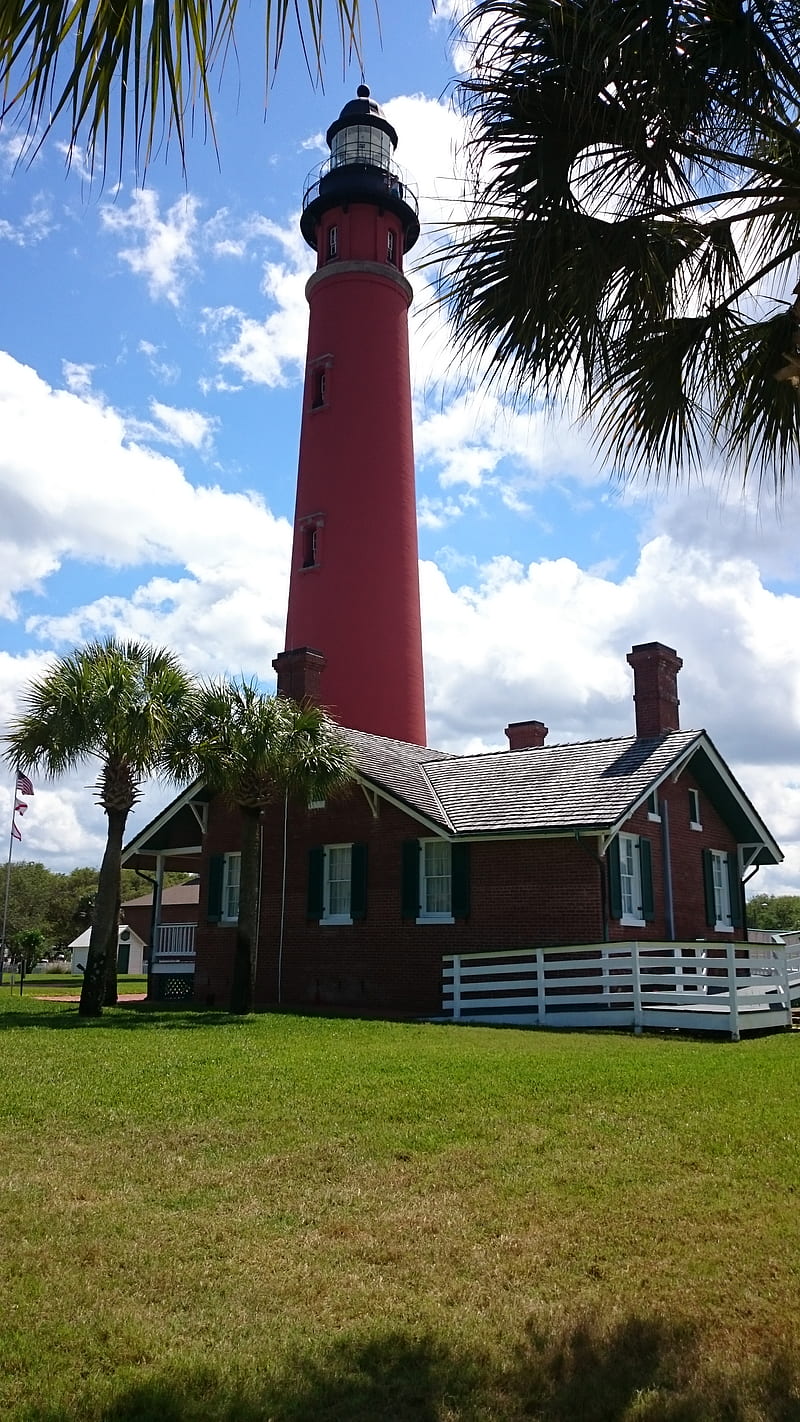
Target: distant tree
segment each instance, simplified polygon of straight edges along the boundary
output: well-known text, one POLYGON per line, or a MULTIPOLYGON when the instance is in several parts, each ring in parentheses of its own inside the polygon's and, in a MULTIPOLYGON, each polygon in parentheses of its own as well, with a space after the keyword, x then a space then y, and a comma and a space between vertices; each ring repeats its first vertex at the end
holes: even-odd
POLYGON ((793 895, 777 896, 762 893, 754 896, 747 901, 747 922, 749 927, 775 931, 800 929, 800 896, 793 895))
MULTIPOLYGON (((74 6, 59 0, 33 0, 33 4, 7 4, 0 7, 0 83, 3 89, 5 113, 18 111, 31 134, 46 133, 63 114, 74 145, 84 134, 91 162, 98 150, 105 162, 112 134, 117 133, 121 168, 126 136, 132 130, 135 157, 146 161, 163 130, 174 137, 183 158, 187 116, 192 127, 199 107, 205 131, 214 135, 211 70, 234 52, 237 0, 223 0, 215 6, 203 0, 187 5, 170 4, 147 5, 144 0, 130 0, 124 5, 104 5, 82 0, 74 6)), ((290 15, 296 22, 311 78, 321 79, 324 55, 323 28, 324 0, 264 0, 266 73, 278 65, 290 15)), ((360 0, 330 0, 344 58, 360 56, 360 0)))
POLYGON ((299 705, 286 698, 265 695, 253 681, 220 681, 205 686, 193 711, 190 735, 182 735, 171 769, 186 782, 199 778, 239 809, 241 817, 241 856, 239 902, 233 982, 230 1007, 235 1014, 252 1011, 256 978, 260 881, 261 815, 266 806, 278 807, 294 797, 303 801, 325 798, 344 788, 352 779, 351 750, 336 727, 316 705, 299 705))
MULTIPOLYGON (((22 932, 35 931, 49 936, 49 914, 51 899, 59 877, 40 863, 23 860, 11 863, 6 937, 8 943, 22 932)), ((0 873, 0 916, 4 906, 7 866, 0 873)))
POLYGON ((483 356, 490 380, 521 399, 537 398, 596 418, 601 449, 616 468, 654 477, 690 471, 711 458, 778 493, 800 455, 800 225, 798 221, 798 173, 800 169, 800 7, 795 1, 727 4, 717 0, 648 4, 633 0, 478 0, 465 19, 475 40, 470 65, 457 90, 466 115, 476 198, 460 232, 444 248, 443 297, 452 319, 458 362, 483 356))
POLYGON ((11 955, 13 960, 22 966, 25 973, 31 972, 38 962, 43 958, 46 945, 45 935, 41 932, 33 930, 26 930, 15 934, 11 943, 11 955))
POLYGON ((193 683, 171 652, 140 643, 109 640, 90 644, 59 660, 45 675, 30 684, 24 698, 24 711, 7 733, 5 758, 11 766, 57 778, 88 760, 100 761, 96 795, 108 821, 107 843, 99 875, 88 954, 79 1010, 83 1016, 100 1016, 106 991, 108 954, 116 943, 122 846, 129 813, 139 799, 142 779, 163 772, 166 744, 172 739, 193 683))

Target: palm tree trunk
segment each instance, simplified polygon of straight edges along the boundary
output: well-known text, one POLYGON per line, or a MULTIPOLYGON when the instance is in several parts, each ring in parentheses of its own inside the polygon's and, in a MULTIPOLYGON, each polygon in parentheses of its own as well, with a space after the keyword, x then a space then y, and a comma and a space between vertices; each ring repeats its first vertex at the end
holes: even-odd
POLYGON ((79 1015, 95 1017, 101 1015, 105 992, 108 946, 115 928, 118 915, 117 906, 120 890, 121 856, 127 812, 108 810, 108 836, 100 871, 94 907, 88 955, 82 988, 79 1010, 79 1015))
POLYGON ((242 807, 242 826, 239 909, 230 1007, 231 1013, 244 1014, 253 1011, 257 960, 258 922, 260 899, 260 810, 242 807))
POLYGON ((103 1006, 117 1006, 118 997, 117 968, 119 948, 119 922, 121 902, 121 894, 118 889, 115 910, 114 921, 106 952, 106 967, 103 1002, 103 1006))

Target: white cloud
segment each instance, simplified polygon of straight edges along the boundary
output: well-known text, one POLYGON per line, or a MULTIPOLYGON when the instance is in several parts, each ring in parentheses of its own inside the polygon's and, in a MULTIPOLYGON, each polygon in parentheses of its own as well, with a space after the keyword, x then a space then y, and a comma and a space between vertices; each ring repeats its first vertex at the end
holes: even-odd
POLYGON ((287 521, 275 518, 256 494, 227 493, 216 487, 193 487, 175 461, 126 441, 126 424, 118 413, 96 401, 49 387, 35 372, 0 353, 0 421, 4 435, 0 458, 0 493, 4 514, 0 553, 0 613, 16 616, 15 599, 25 590, 35 589, 68 558, 120 567, 153 564, 186 569, 186 576, 173 582, 157 579, 128 604, 110 598, 56 619, 31 618, 28 626, 42 638, 72 642, 104 630, 130 631, 173 643, 206 669, 227 665, 240 588, 247 592, 249 631, 234 646, 264 647, 258 668, 266 674, 281 637, 290 533, 287 521), (220 641, 216 643, 213 628, 219 602, 220 641))
POLYGON ((178 409, 152 399, 150 407, 153 415, 161 428, 161 437, 169 443, 179 446, 186 445, 199 450, 205 448, 211 443, 217 424, 216 419, 191 409, 178 409))
POLYGON ((56 225, 47 199, 41 193, 34 200, 30 209, 16 224, 0 218, 0 240, 8 241, 19 247, 26 247, 38 244, 54 230, 56 225))
POLYGON ((155 300, 163 298, 176 307, 179 303, 185 280, 196 269, 196 241, 198 225, 198 201, 190 195, 184 195, 171 206, 163 219, 160 215, 158 195, 152 190, 135 189, 127 210, 108 204, 100 210, 102 224, 108 232, 132 239, 134 244, 119 249, 119 256, 134 273, 146 279, 151 297, 155 300))

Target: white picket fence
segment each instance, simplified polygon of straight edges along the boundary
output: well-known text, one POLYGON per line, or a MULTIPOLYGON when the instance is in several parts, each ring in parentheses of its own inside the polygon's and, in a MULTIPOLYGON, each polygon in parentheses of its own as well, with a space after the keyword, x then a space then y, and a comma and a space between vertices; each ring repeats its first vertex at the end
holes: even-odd
POLYGON ((793 1004, 800 1004, 800 950, 736 944, 628 942, 444 956, 442 1012, 446 1018, 467 1022, 559 1027, 632 1027, 637 1033, 648 1027, 727 1032, 737 1041, 743 1032, 791 1026, 793 1004))

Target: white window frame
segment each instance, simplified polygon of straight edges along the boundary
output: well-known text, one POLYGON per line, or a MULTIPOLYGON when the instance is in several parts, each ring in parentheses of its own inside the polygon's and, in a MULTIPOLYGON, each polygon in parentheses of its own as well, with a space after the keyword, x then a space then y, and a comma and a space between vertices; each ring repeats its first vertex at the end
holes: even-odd
POLYGON ((352 881, 352 842, 324 846, 323 869, 323 912, 320 923, 330 925, 343 925, 352 924, 351 903, 352 881), (347 886, 346 900, 348 905, 345 911, 341 898, 332 912, 332 887, 334 883, 341 885, 346 882, 347 886), (342 861, 339 852, 346 851, 346 875, 342 874, 335 880, 332 879, 332 869, 342 867, 342 861))
POLYGON ((639 836, 627 834, 619 834, 620 890, 622 909, 620 923, 625 926, 644 927, 646 923, 643 915, 642 900, 642 886, 640 844, 639 836))
POLYGON ((699 791, 690 787, 689 790, 690 812, 690 829, 697 831, 702 831, 702 824, 700 818, 700 800, 699 791))
POLYGON ((647 803, 648 821, 656 823, 661 823, 661 816, 659 811, 658 790, 654 789, 648 797, 647 803))
POLYGON ((729 856, 727 852, 711 850, 713 875, 715 923, 714 928, 716 932, 733 933, 732 910, 730 894, 729 863, 729 856))
POLYGON ((455 923, 452 911, 452 845, 447 839, 420 839, 419 870, 419 896, 420 910, 417 923, 455 923), (432 909, 428 907, 430 880, 443 880, 446 876, 448 883, 448 892, 446 896, 450 906, 446 909, 432 909), (441 874, 433 875, 428 872, 428 861, 434 850, 439 853, 446 852, 449 862, 447 875, 441 874))
POLYGON ((237 923, 239 918, 240 900, 241 852, 224 854, 223 871, 221 913, 220 922, 225 923, 237 923), (235 913, 230 912, 231 905, 229 901, 235 894, 235 913))

